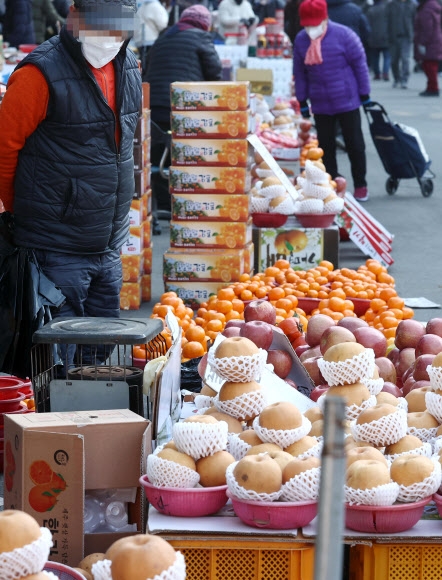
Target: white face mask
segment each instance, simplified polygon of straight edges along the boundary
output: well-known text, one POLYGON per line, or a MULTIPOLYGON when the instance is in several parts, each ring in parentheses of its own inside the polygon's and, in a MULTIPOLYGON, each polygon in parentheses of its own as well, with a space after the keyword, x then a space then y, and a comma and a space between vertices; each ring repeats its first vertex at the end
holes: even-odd
POLYGON ((104 66, 114 59, 123 45, 123 41, 115 37, 103 36, 88 36, 80 32, 79 39, 82 46, 82 52, 86 60, 95 68, 100 68, 104 66))
POLYGON ((310 39, 313 40, 320 37, 324 30, 323 22, 320 25, 316 26, 307 26, 306 25, 305 30, 310 39))

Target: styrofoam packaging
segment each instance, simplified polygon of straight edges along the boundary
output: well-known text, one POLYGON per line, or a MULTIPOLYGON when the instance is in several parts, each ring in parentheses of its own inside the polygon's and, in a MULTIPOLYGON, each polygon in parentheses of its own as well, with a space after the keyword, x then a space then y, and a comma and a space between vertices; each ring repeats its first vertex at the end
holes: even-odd
POLYGON ((385 454, 384 455, 387 461, 392 462, 396 459, 402 456, 411 454, 416 455, 420 455, 430 457, 433 455, 433 451, 432 446, 430 442, 426 442, 422 444, 422 446, 405 452, 391 455, 385 454))
POLYGON ((356 440, 371 443, 377 446, 386 446, 397 442, 407 434, 407 413, 400 409, 393 413, 382 417, 378 420, 359 425, 355 422, 350 425, 351 433, 356 440))
POLYGON ((267 361, 267 351, 260 348, 256 354, 249 356, 223 357, 219 358, 215 357, 215 354, 211 348, 208 354, 208 362, 217 375, 228 381, 239 382, 249 382, 253 380, 259 379, 267 361))
POLYGON ((0 560, 0 577, 4 580, 14 580, 36 574, 42 570, 49 556, 50 549, 53 544, 51 532, 45 527, 41 527, 41 536, 36 540, 20 548, 17 548, 10 552, 2 552, 0 560))
POLYGON ((317 500, 319 497, 321 467, 316 467, 301 473, 287 481, 282 487, 281 499, 284 501, 295 502, 300 502, 312 500, 317 500))
POLYGON ((199 483, 200 477, 197 472, 185 466, 180 465, 172 461, 166 460, 160 457, 155 454, 148 455, 146 473, 150 482, 154 485, 160 487, 175 487, 190 488, 194 487, 199 483))
POLYGON ((422 441, 424 442, 428 442, 435 438, 437 430, 437 428, 424 429, 420 429, 413 427, 408 427, 407 432, 406 434, 413 435, 417 437, 422 441))
POLYGON ((307 181, 303 187, 304 193, 306 197, 311 197, 317 199, 324 200, 335 191, 329 186, 324 186, 314 183, 307 181))
POLYGON ((341 197, 337 197, 325 203, 324 204, 324 213, 340 213, 342 210, 344 206, 344 199, 340 198, 341 197))
POLYGON ((296 202, 296 213, 314 214, 319 213, 323 213, 324 204, 322 200, 318 199, 310 198, 305 198, 296 202))
POLYGON ((226 480, 229 491, 236 497, 240 499, 261 501, 266 502, 270 502, 277 501, 281 496, 282 492, 282 488, 278 491, 270 494, 264 493, 258 493, 253 490, 247 490, 238 483, 235 478, 233 472, 238 462, 236 462, 229 465, 226 470, 226 480))
POLYGON ((433 367, 432 365, 428 365, 426 370, 427 370, 430 379, 430 383, 433 389, 436 390, 442 390, 442 367, 433 367))
POLYGON ((352 384, 358 382, 365 377, 372 377, 375 369, 375 357, 373 349, 367 348, 359 354, 343 361, 339 362, 329 362, 322 359, 318 359, 318 365, 321 373, 328 385, 332 386, 339 385, 352 384))
POLYGON ((238 437, 238 434, 234 433, 228 433, 228 440, 227 451, 234 457, 237 462, 244 457, 248 451, 252 446, 238 437))
POLYGON ((226 449, 227 445, 228 424, 224 421, 219 421, 216 423, 190 422, 183 421, 175 423, 173 427, 173 439, 178 450, 191 456, 196 460, 226 449))
POLYGON ((351 505, 362 505, 385 506, 389 506, 394 504, 398 497, 399 491, 399 485, 394 482, 390 482, 390 483, 378 486, 370 489, 364 490, 352 488, 346 485, 344 487, 345 501, 351 505))
MULTIPOLYGON (((374 406, 377 404, 376 397, 372 395, 359 406, 354 404, 345 407, 346 417, 347 420, 355 420, 359 415, 364 410, 374 406)), ((319 398, 317 402, 322 412, 324 412, 325 399, 327 396, 327 394, 322 394, 319 398)))
POLYGON ((256 432, 259 438, 265 442, 273 443, 280 446, 281 448, 285 448, 306 436, 311 431, 311 423, 309 419, 303 415, 302 418, 302 424, 298 428, 287 430, 280 430, 268 429, 260 426, 259 421, 259 417, 256 417, 253 422, 253 428, 256 432))
POLYGON ((425 400, 427 411, 440 423, 442 423, 442 396, 434 392, 429 391, 425 395, 425 400))
POLYGON ((215 399, 215 407, 220 411, 228 414, 236 418, 241 421, 256 417, 265 407, 267 403, 263 392, 259 390, 243 394, 227 401, 220 401, 218 395, 215 399))
POLYGON ((382 378, 376 379, 372 379, 362 378, 360 382, 364 384, 367 388, 369 391, 371 395, 377 396, 382 390, 384 384, 384 380, 382 378))
POLYGON ((407 486, 399 485, 399 489, 398 500, 407 503, 418 501, 426 497, 430 497, 437 492, 441 484, 441 465, 438 459, 433 459, 434 469, 431 475, 423 480, 422 482, 417 483, 407 486))

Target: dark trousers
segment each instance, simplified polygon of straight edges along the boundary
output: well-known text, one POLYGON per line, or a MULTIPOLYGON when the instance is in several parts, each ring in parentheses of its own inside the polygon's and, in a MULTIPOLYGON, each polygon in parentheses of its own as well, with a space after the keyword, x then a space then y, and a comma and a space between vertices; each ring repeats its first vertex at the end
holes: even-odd
POLYGON ((438 83, 438 66, 439 64, 437 60, 424 60, 422 63, 422 68, 424 72, 427 77, 427 85, 426 90, 428 91, 435 92, 439 90, 438 83))
POLYGON ((384 75, 384 79, 388 75, 390 68, 390 64, 391 60, 390 56, 390 52, 388 48, 371 48, 371 65, 374 73, 376 77, 379 77, 381 73, 380 66, 380 58, 382 54, 383 59, 382 74, 384 75))
POLYGON ((409 75, 411 48, 411 42, 405 38, 398 38, 390 45, 391 65, 394 80, 396 83, 407 84, 409 75))
POLYGON ((334 178, 339 175, 338 170, 336 156, 336 142, 335 138, 337 123, 340 124, 344 141, 351 166, 351 170, 354 187, 366 187, 366 167, 365 144, 362 132, 360 109, 351 111, 334 115, 315 114, 315 123, 318 137, 319 145, 324 151, 323 162, 328 173, 334 178))

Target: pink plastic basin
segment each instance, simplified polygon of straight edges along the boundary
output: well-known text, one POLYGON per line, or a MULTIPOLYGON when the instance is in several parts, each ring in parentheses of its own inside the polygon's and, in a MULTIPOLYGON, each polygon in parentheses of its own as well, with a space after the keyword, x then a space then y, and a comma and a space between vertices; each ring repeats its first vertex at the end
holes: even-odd
POLYGON ((433 499, 437 508, 440 517, 442 517, 442 495, 438 493, 436 493, 433 495, 433 499))
POLYGON ((19 392, 24 388, 24 382, 16 377, 2 376, 0 378, 0 400, 5 400, 12 399, 18 396, 19 392))
MULTIPOLYGON (((20 403, 20 405, 18 409, 14 411, 8 411, 7 414, 24 414, 30 412, 27 407, 26 404, 20 403)), ((3 427, 4 423, 4 412, 0 412, 0 426, 3 427)))
POLYGON ((84 576, 75 570, 63 564, 54 562, 46 562, 44 569, 45 571, 54 573, 60 580, 85 580, 85 576, 84 576))
POLYGON ((391 506, 351 506, 346 503, 346 508, 345 521, 346 527, 352 530, 368 533, 399 533, 410 529, 418 522, 422 515, 425 507, 431 500, 431 496, 415 502, 409 503, 397 503, 391 506))
POLYGON ((294 215, 303 227, 308 228, 324 228, 328 227, 332 225, 337 214, 334 213, 330 214, 322 213, 324 214, 302 214, 298 213, 294 215))
POLYGON ((284 225, 287 221, 288 215, 281 214, 277 213, 260 213, 252 213, 252 218, 253 224, 257 227, 269 228, 274 227, 280 227, 284 225))
POLYGON ((180 517, 199 517, 213 514, 220 510, 227 503, 226 486, 199 488, 181 488, 159 487, 152 485, 149 481, 146 475, 140 478, 140 483, 144 489, 146 497, 150 504, 162 514, 180 517))
POLYGON ((317 513, 317 501, 301 502, 264 502, 238 499, 229 492, 227 492, 228 496, 231 500, 235 513, 245 524, 256 528, 279 529, 293 529, 305 526, 313 520, 317 513))

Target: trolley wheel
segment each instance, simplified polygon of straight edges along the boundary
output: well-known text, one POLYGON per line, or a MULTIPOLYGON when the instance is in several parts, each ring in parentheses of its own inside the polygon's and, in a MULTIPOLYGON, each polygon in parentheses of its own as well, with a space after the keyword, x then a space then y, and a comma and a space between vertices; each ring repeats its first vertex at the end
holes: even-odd
POLYGON ((397 191, 399 183, 399 180, 395 178, 391 177, 389 177, 386 182, 385 186, 386 190, 389 195, 392 195, 397 191))
POLYGON ((424 197, 428 197, 432 195, 434 189, 434 185, 432 179, 424 179, 420 181, 420 184, 421 192, 424 197))

